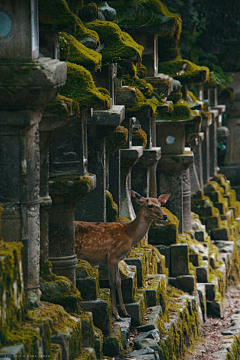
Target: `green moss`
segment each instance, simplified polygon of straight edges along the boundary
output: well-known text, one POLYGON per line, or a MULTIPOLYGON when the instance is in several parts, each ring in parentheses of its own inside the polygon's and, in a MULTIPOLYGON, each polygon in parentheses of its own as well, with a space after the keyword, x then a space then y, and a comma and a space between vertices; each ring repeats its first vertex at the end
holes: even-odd
POLYGON ((201 83, 209 80, 209 69, 206 67, 198 66, 187 60, 184 60, 180 58, 179 58, 172 61, 164 62, 159 62, 159 72, 162 73, 166 74, 180 81, 185 84, 194 84, 201 83), (185 69, 182 68, 186 65, 185 69))
POLYGON ((108 109, 110 105, 110 96, 103 93, 101 89, 97 89, 94 82, 90 72, 83 67, 79 65, 73 64, 68 62, 67 64, 68 68, 66 85, 64 87, 61 92, 62 95, 73 99, 79 103, 79 106, 99 108, 108 109))
POLYGON ((157 115, 157 120, 169 120, 173 121, 184 120, 191 120, 195 118, 197 118, 201 119, 201 117, 198 113, 198 112, 191 110, 188 103, 182 99, 177 102, 177 103, 173 105, 173 110, 171 110, 171 107, 169 112, 161 112, 160 108, 157 115))
POLYGON ((112 195, 109 191, 106 191, 106 208, 107 222, 118 222, 118 207, 116 203, 114 201, 112 195))
POLYGON ((98 271, 97 269, 92 267, 88 262, 84 260, 80 260, 77 265, 76 268, 76 278, 83 278, 87 277, 94 278, 98 277, 98 271))
POLYGON ((144 150, 147 144, 147 134, 141 129, 138 130, 133 130, 132 134, 133 144, 135 146, 143 146, 144 150))
POLYGON ((97 4, 93 2, 89 4, 85 4, 85 5, 81 11, 80 11, 78 16, 80 17, 82 21, 87 22, 91 22, 97 19, 98 15, 98 11, 97 4))
POLYGON ((73 29, 76 23, 76 20, 74 15, 70 10, 66 1, 64 0, 51 0, 47 2, 43 0, 39 0, 38 5, 39 16, 39 20, 40 24, 57 27, 59 29, 65 29, 63 28, 70 29, 68 28, 73 29))
POLYGON ((101 331, 101 330, 94 326, 94 348, 96 355, 97 359, 101 359, 103 355, 102 353, 103 341, 103 335, 101 331))
POLYGON ((181 20, 180 15, 176 15, 170 12, 167 8, 161 1, 157 0, 148 0, 142 1, 138 3, 134 1, 126 1, 108 1, 109 5, 116 9, 118 22, 122 26, 126 26, 130 31, 135 27, 144 26, 148 26, 146 27, 157 25, 158 29, 163 23, 163 32, 175 35, 179 40, 181 31, 181 20), (167 22, 168 26, 165 26, 167 22))
POLYGON ((72 114, 76 114, 78 115, 80 114, 79 105, 77 102, 72 99, 59 95, 54 99, 54 100, 47 104, 46 108, 45 106, 44 114, 48 114, 66 117, 67 116, 72 116, 72 114))
POLYGON ((104 63, 111 62, 117 62, 120 60, 125 60, 137 57, 141 58, 143 50, 143 47, 135 42, 129 34, 120 30, 119 26, 114 23, 106 21, 101 21, 97 20, 86 24, 87 28, 95 31, 99 34, 100 40, 105 46, 102 51, 103 61, 104 63))
POLYGON ((84 66, 88 70, 94 72, 101 68, 101 64, 102 58, 101 54, 88 48, 82 44, 71 35, 65 32, 61 32, 59 37, 60 53, 62 59, 61 53, 66 51, 66 47, 68 48, 68 52, 67 57, 63 60, 76 64, 84 66))
POLYGON ((72 316, 69 315, 61 306, 52 304, 47 302, 42 302, 39 308, 28 312, 28 319, 36 320, 40 318, 48 318, 52 320, 52 336, 60 332, 65 334, 69 334, 69 329, 72 329, 71 337, 69 339, 69 348, 70 360, 74 359, 80 354, 81 350, 81 343, 82 339, 81 334, 81 323, 78 321, 74 321, 72 316))
POLYGON ((147 75, 147 70, 146 66, 145 66, 141 64, 137 64, 137 76, 141 79, 146 77, 147 75))
MULTIPOLYGON (((129 74, 125 74, 127 75, 123 75, 123 85, 124 85, 136 88, 140 90, 144 95, 149 97, 152 96, 153 92, 153 86, 145 80, 144 79, 140 79, 136 76, 132 76, 129 74)), ((142 97, 142 101, 144 98, 145 97, 142 97)))
POLYGON ((86 194, 90 191, 91 187, 91 178, 90 178, 86 176, 80 176, 77 174, 72 174, 70 175, 64 175, 51 179, 49 186, 50 191, 52 194, 75 195, 86 194))
POLYGON ((119 125, 111 135, 106 137, 106 150, 108 154, 112 152, 117 151, 121 146, 125 144, 128 138, 128 130, 124 127, 119 125))
POLYGON ((178 238, 178 230, 179 222, 176 216, 173 215, 168 209, 164 208, 163 207, 164 212, 168 217, 168 221, 163 224, 159 225, 157 221, 153 221, 150 227, 149 232, 149 242, 151 242, 151 244, 155 244, 164 243, 164 239, 166 239, 168 244, 175 243, 177 238, 178 238))

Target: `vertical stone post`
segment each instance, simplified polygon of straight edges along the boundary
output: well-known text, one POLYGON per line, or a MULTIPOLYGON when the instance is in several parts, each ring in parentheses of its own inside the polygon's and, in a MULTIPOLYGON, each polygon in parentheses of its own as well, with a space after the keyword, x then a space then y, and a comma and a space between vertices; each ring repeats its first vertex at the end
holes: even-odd
POLYGON ((66 64, 49 58, 39 58, 38 27, 38 14, 37 1, 20 0, 17 7, 11 2, 3 0, 0 6, 3 25, 0 29, 1 42, 0 63, 0 117, 0 170, 2 175, 0 181, 0 201, 3 208, 2 229, 5 241, 21 241, 24 245, 24 284, 27 304, 29 307, 37 305, 40 299, 39 284, 40 238, 40 169, 39 126, 42 116, 42 108, 55 97, 66 80, 66 64))
POLYGON ((152 123, 155 119, 155 117, 152 117, 151 110, 150 106, 144 109, 138 116, 137 118, 141 125, 141 129, 144 130, 147 135, 147 144, 145 149, 143 149, 143 154, 132 170, 132 185, 133 189, 145 197, 149 197, 150 193, 155 195, 156 198, 157 196, 156 171, 157 163, 161 156, 161 148, 154 146, 153 148, 153 136, 155 141, 156 135, 151 134, 155 127, 152 123), (153 175, 150 177, 151 173, 153 175))
MULTIPOLYGON (((75 268, 77 263, 77 258, 75 252, 75 229, 74 224, 77 202, 89 194, 96 187, 96 176, 87 172, 87 162, 86 125, 86 120, 89 115, 87 110, 82 109, 81 114, 79 114, 79 105, 69 98, 69 103, 65 104, 65 111, 55 111, 63 115, 58 117, 60 123, 61 118, 62 127, 54 130, 50 145, 50 173, 49 190, 52 201, 52 205, 49 211, 49 259, 52 264, 54 273, 68 277, 75 285, 76 282, 75 268)), ((65 99, 60 100, 60 105, 65 99)))
MULTIPOLYGON (((184 208, 183 195, 185 195, 186 203, 189 199, 189 175, 185 172, 185 187, 183 190, 183 171, 188 169, 193 161, 193 154, 190 150, 185 151, 185 121, 177 122, 173 122, 161 120, 157 120, 157 145, 161 146, 162 150, 162 155, 160 160, 158 163, 158 173, 157 177, 158 181, 158 189, 160 194, 165 193, 170 193, 171 195, 166 205, 167 208, 176 215, 179 221, 179 232, 182 233, 189 228, 188 224, 190 220, 186 220, 187 214, 184 218, 183 210, 184 208)), ((189 213, 188 209, 190 205, 186 208, 187 213, 189 213)))
POLYGON ((128 118, 128 129, 129 133, 128 140, 128 144, 127 148, 120 149, 120 201, 119 216, 121 216, 134 220, 135 214, 131 200, 131 195, 130 191, 131 187, 131 173, 133 165, 135 165, 143 153, 143 146, 132 146, 132 133, 133 125, 137 118, 128 118))
POLYGON ((94 110, 93 115, 88 121, 88 156, 89 170, 97 174, 97 185, 94 191, 85 199, 79 203, 76 212, 76 220, 106 222, 106 182, 107 174, 106 151, 106 136, 111 134, 115 130, 118 125, 120 125, 125 116, 125 107, 116 105, 107 110, 94 110))
POLYGON ((202 144, 202 155, 203 175, 203 182, 205 183, 209 181, 210 177, 210 153, 209 134, 209 128, 212 123, 212 117, 211 113, 203 113, 202 116, 202 120, 201 129, 204 134, 204 140, 202 144))
POLYGON ((210 161, 210 176, 216 175, 218 170, 217 159, 217 135, 218 117, 219 113, 217 109, 211 109, 210 112, 212 115, 212 123, 210 127, 209 128, 209 141, 210 161))
POLYGON ((203 180, 202 159, 202 143, 204 139, 204 133, 201 132, 196 139, 192 142, 191 147, 192 152, 193 150, 194 156, 194 162, 190 167, 190 171, 191 189, 191 193, 194 194, 199 190, 203 190, 203 180))

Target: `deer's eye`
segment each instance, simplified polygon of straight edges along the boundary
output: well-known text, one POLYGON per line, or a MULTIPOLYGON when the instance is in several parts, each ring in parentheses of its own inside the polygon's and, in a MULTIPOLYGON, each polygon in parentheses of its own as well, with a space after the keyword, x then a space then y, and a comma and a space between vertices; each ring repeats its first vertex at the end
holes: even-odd
POLYGON ((153 205, 151 204, 147 206, 149 207, 147 208, 153 208, 153 205))

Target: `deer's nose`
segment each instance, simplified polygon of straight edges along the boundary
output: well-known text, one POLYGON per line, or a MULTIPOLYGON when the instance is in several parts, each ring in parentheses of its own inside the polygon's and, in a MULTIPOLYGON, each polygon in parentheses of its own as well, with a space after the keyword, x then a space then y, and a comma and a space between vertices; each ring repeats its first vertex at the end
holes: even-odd
POLYGON ((165 222, 168 218, 167 215, 163 215, 163 219, 165 222))

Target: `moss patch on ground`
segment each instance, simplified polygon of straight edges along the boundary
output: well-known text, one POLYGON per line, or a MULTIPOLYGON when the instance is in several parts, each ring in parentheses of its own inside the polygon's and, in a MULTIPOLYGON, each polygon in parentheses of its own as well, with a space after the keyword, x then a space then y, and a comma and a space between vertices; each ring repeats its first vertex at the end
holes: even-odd
POLYGON ((96 87, 90 72, 83 67, 79 65, 73 64, 69 62, 67 64, 68 67, 66 84, 62 90, 61 95, 71 98, 78 102, 80 107, 92 107, 96 109, 108 109, 110 106, 110 96, 105 93, 100 89, 96 88, 96 87))

